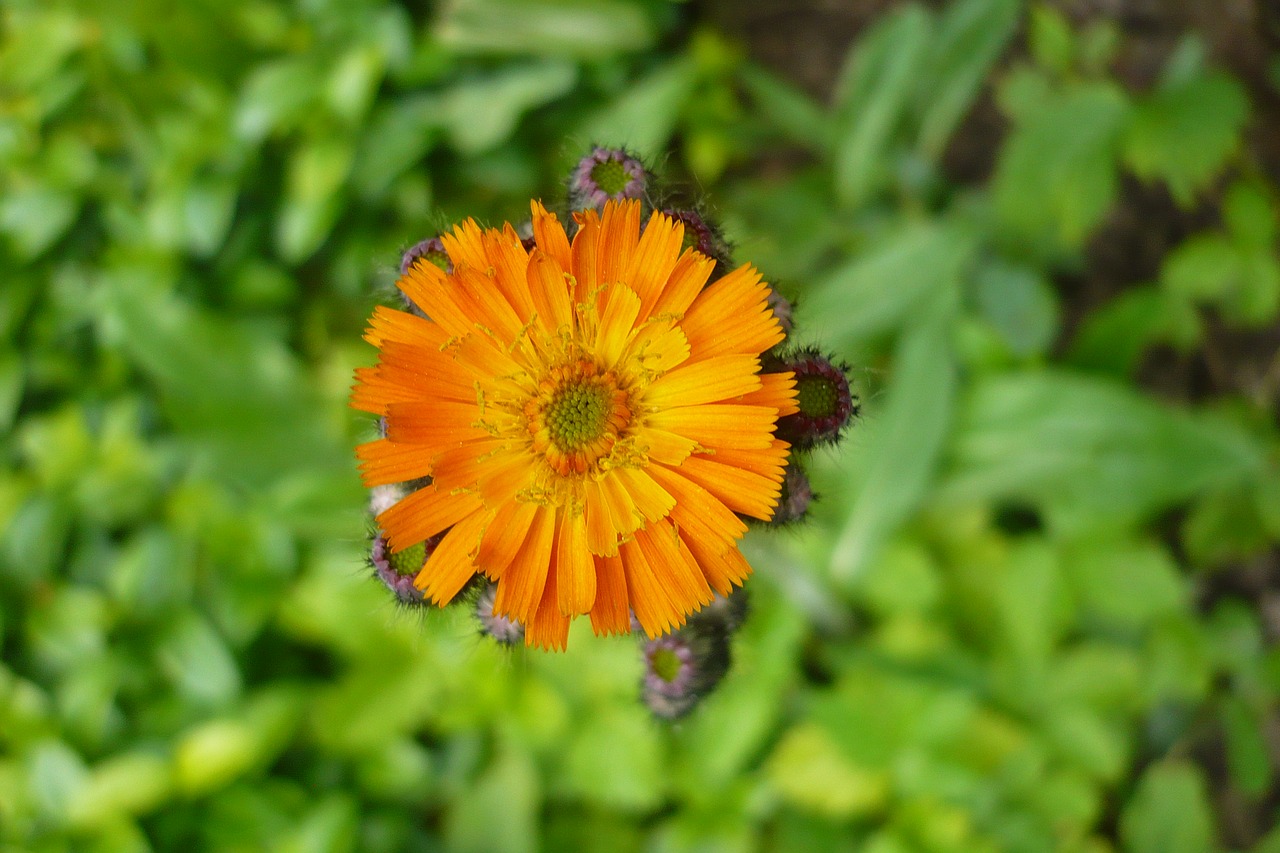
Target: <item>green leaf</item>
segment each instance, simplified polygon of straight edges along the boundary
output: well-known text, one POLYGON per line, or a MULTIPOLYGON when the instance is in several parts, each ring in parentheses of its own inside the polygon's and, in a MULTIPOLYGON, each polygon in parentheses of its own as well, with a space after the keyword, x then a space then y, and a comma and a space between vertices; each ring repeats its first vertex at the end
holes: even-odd
POLYGON ((538 849, 537 819, 541 796, 539 776, 528 755, 514 747, 507 747, 497 757, 494 762, 464 795, 456 799, 445 819, 444 834, 450 850, 459 853, 531 853, 538 849))
POLYGON ((1059 311, 1057 296, 1051 285, 1042 274, 1029 267, 1007 263, 997 259, 984 264, 974 275, 975 300, 982 315, 996 330, 1014 355, 1023 357, 1045 353, 1053 343, 1058 331, 1059 311))
POLYGON ((444 45, 464 53, 506 53, 524 55, 562 56, 594 59, 642 49, 652 42, 656 34, 652 23, 640 5, 620 0, 526 0, 517 4, 499 0, 460 0, 444 6, 434 33, 444 45))
POLYGON ((79 209, 79 201, 75 195, 47 185, 35 184, 22 188, 8 190, 0 203, 0 230, 8 235, 12 246, 20 258, 27 260, 37 257, 54 244, 74 222, 79 209))
POLYGON ((959 228, 930 224, 909 226, 878 241, 872 250, 837 268, 801 294, 799 310, 803 319, 818 329, 827 343, 838 348, 852 348, 874 336, 896 328, 907 321, 914 311, 939 301, 953 300, 961 271, 972 256, 975 248, 971 236, 959 228))
POLYGON ((1065 75, 1070 71, 1074 63, 1074 35, 1070 25, 1062 12, 1050 5, 1043 3, 1039 3, 1031 9, 1028 28, 1028 37, 1030 50, 1038 65, 1058 75, 1065 75))
POLYGON ((1125 133, 1124 154, 1127 163, 1140 178, 1165 180, 1175 199, 1186 208, 1194 203, 1196 194, 1211 182, 1239 146, 1241 133, 1249 112, 1249 103, 1243 87, 1233 78, 1223 73, 1211 73, 1162 88, 1137 103, 1125 133))
POLYGON ((1049 237, 1069 247, 1080 246, 1113 204, 1117 189, 1116 153, 1129 107, 1124 92, 1111 83, 1081 84, 1043 100, 1031 114, 1022 116, 999 154, 993 188, 995 207, 999 220, 1019 239, 1049 237))
POLYGON ((511 135, 518 121, 526 112, 556 99, 572 88, 577 78, 576 67, 566 62, 546 62, 541 64, 511 68, 483 79, 459 84, 444 93, 440 101, 440 120, 453 146, 463 155, 474 155, 491 149, 511 135))
POLYGON ((1120 385, 1063 372, 998 375, 974 382, 963 401, 950 452, 950 468, 934 497, 941 504, 1000 498, 1029 500, 1045 508, 1049 523, 1063 532, 1122 526, 1199 494, 1204 489, 1246 484, 1258 478, 1263 470, 1262 450, 1251 436, 1231 425, 1171 409, 1144 398, 1120 385))
POLYGON ((600 110, 588 116, 574 136, 589 144, 625 147, 650 160, 663 157, 674 133, 678 117, 692 96, 698 76, 696 64, 690 57, 678 57, 626 87, 621 95, 600 110))
POLYGON ((1072 342, 1068 357, 1072 365, 1094 371, 1104 371, 1122 377, 1132 373, 1149 347, 1165 341, 1181 348, 1189 348, 1200 339, 1202 321, 1194 305, 1156 286, 1143 286, 1129 289, 1086 315, 1072 342))
POLYGON ((1206 853, 1219 849, 1216 843, 1206 785, 1200 770, 1188 762, 1174 760, 1155 764, 1145 773, 1134 795, 1125 806, 1120 818, 1120 833, 1127 853, 1206 853))
POLYGON ((312 255, 326 239, 340 211, 340 191, 347 178, 353 158, 352 143, 340 137, 323 136, 309 141, 298 149, 289 162, 284 200, 276 230, 276 242, 282 256, 289 262, 298 263, 312 255))
POLYGON ((837 123, 832 157, 836 197, 845 207, 854 207, 865 201, 883 178, 890 141, 905 114, 932 41, 933 20, 928 12, 918 5, 908 4, 886 17, 862 38, 851 54, 842 76, 836 105, 837 123))
POLYGON ((949 339, 951 315, 943 302, 925 320, 904 332, 898 347, 892 385, 866 452, 870 462, 864 481, 831 551, 831 574, 839 580, 847 581, 857 576, 876 555, 882 544, 923 500, 934 472, 950 422, 957 377, 949 339))
POLYGON ((1079 599, 1082 612, 1090 617, 1132 628, 1140 628, 1165 615, 1188 612, 1190 597, 1190 587, 1165 549, 1153 543, 1101 538, 1088 540, 1070 549, 1065 563, 1066 573, 1079 599))
POLYGON ((1018 0, 961 0, 947 6, 940 17, 927 71, 922 77, 917 96, 920 106, 918 148, 925 156, 935 160, 940 157, 956 126, 970 109, 995 63, 1003 53, 1017 25, 1021 7, 1018 0))
POLYGON ((767 764, 768 777, 783 799, 806 811, 836 819, 846 819, 859 815, 875 814, 885 806, 889 791, 887 774, 864 769, 852 764, 843 757, 826 731, 813 723, 804 723, 794 727, 782 736, 767 764))
POLYGON ((1269 757, 1270 750, 1264 732, 1264 720, 1239 696, 1232 695, 1223 698, 1221 711, 1226 739, 1227 762, 1234 785, 1251 798, 1261 797, 1269 788, 1273 774, 1269 757))
POLYGON ((817 152, 826 152, 831 144, 833 126, 831 117, 806 94, 757 65, 747 62, 740 71, 740 78, 755 107, 764 115, 779 132, 817 152))

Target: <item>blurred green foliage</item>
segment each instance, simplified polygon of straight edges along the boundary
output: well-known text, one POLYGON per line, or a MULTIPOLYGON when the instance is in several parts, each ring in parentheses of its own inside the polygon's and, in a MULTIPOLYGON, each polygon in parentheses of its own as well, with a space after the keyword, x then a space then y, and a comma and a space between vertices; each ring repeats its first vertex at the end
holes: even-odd
MULTIPOLYGON (((1279 657, 1250 598, 1204 595, 1215 574, 1280 542, 1280 449, 1272 401, 1215 395, 1192 407, 1159 401, 1133 379, 1152 346, 1196 354, 1210 313, 1241 329, 1274 326, 1280 308, 1276 191, 1241 147, 1252 107, 1241 83, 1207 63, 1198 39, 1188 36, 1151 92, 1128 91, 1107 70, 1124 34, 1105 22, 1077 31, 1051 8, 988 0, 893 7, 853 44, 830 108, 763 69, 686 7, 657 0, 455 0, 438 10, 377 0, 174 4, 141 0, 95 5, 11 0, 0 9, 0 453, 0 844, 3 850, 762 851, 1185 853, 1222 849, 1222 802, 1249 803, 1273 824, 1279 657), (823 499, 804 528, 751 539, 753 608, 725 685, 684 723, 660 726, 634 700, 640 665, 633 642, 576 636, 567 655, 507 653, 478 641, 463 612, 403 613, 365 573, 363 501, 349 447, 371 427, 344 407, 352 367, 371 360, 358 332, 409 244, 468 214, 490 222, 520 217, 530 196, 556 200, 567 168, 589 143, 628 144, 671 173, 698 181, 747 258, 799 298, 802 335, 854 363, 866 414, 840 451, 818 455, 812 476, 823 499), (1084 253, 1129 179, 1218 214, 1164 257, 1156 280, 1136 283, 1068 328, 1055 277, 1088 271, 1084 253), (950 139, 988 85, 1009 124, 989 185, 954 185, 941 164, 950 139), (800 151, 786 173, 749 168, 764 152, 800 151)), ((1252 850, 1280 850, 1275 831, 1252 850)))

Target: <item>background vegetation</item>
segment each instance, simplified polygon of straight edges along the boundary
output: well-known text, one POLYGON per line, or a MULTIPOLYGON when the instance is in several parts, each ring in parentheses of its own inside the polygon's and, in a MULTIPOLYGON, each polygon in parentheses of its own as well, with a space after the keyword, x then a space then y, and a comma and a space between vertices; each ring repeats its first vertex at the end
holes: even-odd
MULTIPOLYGON (((0 842, 5 850, 907 851, 1276 852, 1280 669, 1277 171, 1265 130, 1275 126, 1280 72, 1234 73, 1212 34, 1182 24, 1142 80, 1126 64, 1140 27, 1006 0, 880 5, 840 36, 848 61, 824 68, 832 94, 760 62, 734 8, 644 0, 454 0, 437 8, 375 0, 84 3, 7 0, 0 13, 0 842), (816 457, 817 504, 807 527, 751 537, 753 609, 725 684, 683 723, 657 724, 635 700, 640 664, 634 642, 577 635, 564 656, 502 651, 478 639, 465 613, 399 611, 363 568, 365 518, 350 448, 371 426, 344 406, 352 367, 372 360, 359 332, 409 244, 468 214, 492 223, 525 214, 529 196, 558 199, 570 164, 593 142, 625 143, 698 192, 748 258, 798 299, 802 341, 819 342, 852 363, 865 414, 841 449, 816 457)), ((769 49, 812 67, 809 43, 780 26, 769 49)))

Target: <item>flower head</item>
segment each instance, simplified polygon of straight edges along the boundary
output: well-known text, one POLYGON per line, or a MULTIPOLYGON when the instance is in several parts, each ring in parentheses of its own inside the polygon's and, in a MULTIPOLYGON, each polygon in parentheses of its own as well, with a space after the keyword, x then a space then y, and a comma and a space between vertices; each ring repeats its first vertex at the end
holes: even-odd
POLYGON ((575 215, 579 227, 571 244, 557 218, 533 202, 534 249, 526 251, 512 226, 483 231, 470 220, 442 237, 453 271, 419 260, 397 284, 426 317, 376 308, 367 337, 381 351, 378 365, 358 370, 351 405, 386 418, 386 436, 356 449, 367 486, 432 479, 377 516, 393 554, 441 536, 414 583, 428 599, 443 606, 478 572, 497 583, 493 611, 524 626, 526 644, 563 649, 571 619, 586 614, 598 634, 626 633, 632 611, 650 638, 673 630, 718 593, 726 595, 751 572, 736 543, 747 528, 738 514, 769 520, 779 497, 790 445, 774 436, 777 419, 796 411, 794 377, 788 372, 762 374, 759 356, 783 338, 758 272, 746 265, 706 286, 715 262, 695 250, 681 251, 683 226, 656 212, 641 232, 639 202, 626 200, 575 215))

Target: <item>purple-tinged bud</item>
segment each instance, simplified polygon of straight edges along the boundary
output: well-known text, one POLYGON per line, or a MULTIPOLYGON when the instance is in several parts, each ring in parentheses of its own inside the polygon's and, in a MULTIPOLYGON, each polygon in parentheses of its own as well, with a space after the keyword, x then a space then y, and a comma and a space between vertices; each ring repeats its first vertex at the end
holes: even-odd
POLYGON ((589 208, 602 209, 607 201, 642 197, 647 183, 647 173, 642 163, 635 157, 623 150, 596 146, 589 154, 582 158, 570 176, 569 185, 569 200, 571 209, 578 210, 589 208))
POLYGON ((769 524, 776 527, 782 527, 802 520, 806 515, 813 496, 809 479, 803 469, 795 459, 791 459, 785 468, 779 500, 769 524))
POLYGON ((693 210, 670 208, 662 212, 684 225, 683 249, 691 248, 716 261, 716 267, 712 278, 721 277, 732 268, 731 252, 727 243, 717 227, 707 222, 700 214, 693 210))
POLYGON ((376 577, 394 594, 400 603, 415 606, 424 604, 423 592, 414 586, 414 580, 439 541, 439 537, 434 537, 423 543, 419 543, 396 553, 392 553, 384 535, 381 531, 376 531, 373 537, 370 552, 370 561, 376 577))
POLYGON ((775 287, 770 285, 767 303, 772 310, 785 336, 790 336, 794 328, 793 315, 793 303, 775 287))
POLYGON ((447 273, 452 271, 452 263, 439 236, 435 236, 421 241, 406 251, 402 257, 400 268, 400 274, 404 276, 415 263, 422 259, 435 265, 447 273))
POLYGON ((690 617, 690 622, 699 627, 709 627, 730 634, 738 629, 745 620, 749 609, 749 596, 745 588, 737 588, 726 597, 715 592, 712 602, 690 617))
POLYGON ((495 613, 495 608, 497 584, 485 581, 476 600, 476 616, 481 633, 506 646, 515 646, 523 641, 524 627, 514 619, 495 613))
POLYGON ((852 417, 859 411, 858 400, 851 394, 845 370, 815 350, 807 349, 781 357, 771 371, 791 371, 795 373, 798 412, 779 418, 776 436, 791 443, 796 450, 804 450, 823 444, 836 442, 852 417))
POLYGON ((662 719, 673 720, 683 716, 716 687, 727 671, 730 663, 728 632, 709 625, 692 622, 672 633, 647 641, 644 646, 644 672, 641 688, 642 699, 654 715, 662 719))

